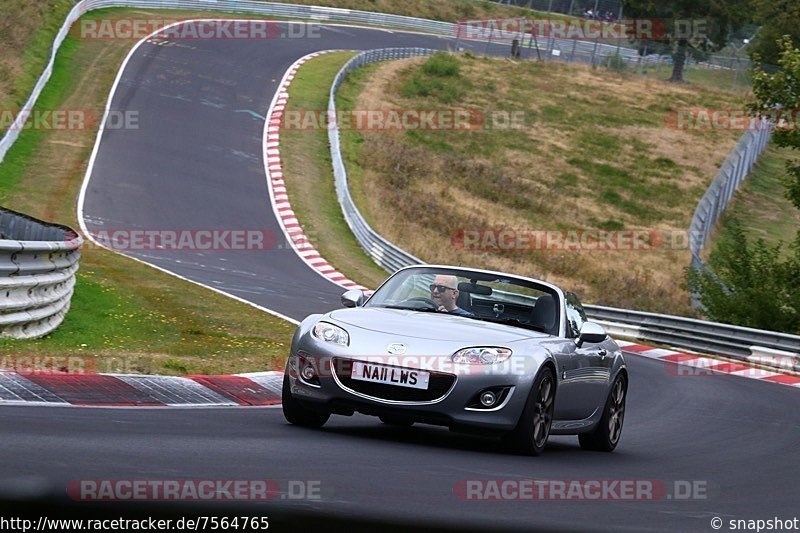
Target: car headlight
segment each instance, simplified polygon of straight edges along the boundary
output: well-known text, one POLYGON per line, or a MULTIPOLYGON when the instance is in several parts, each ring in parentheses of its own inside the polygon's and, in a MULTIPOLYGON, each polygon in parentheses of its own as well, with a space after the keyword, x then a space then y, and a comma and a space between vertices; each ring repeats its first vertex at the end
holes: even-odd
POLYGON ((313 335, 318 338, 326 342, 329 342, 345 346, 349 345, 349 334, 342 328, 330 323, 321 321, 316 324, 313 329, 313 335))
POLYGON ((451 360, 456 363, 467 364, 492 364, 504 362, 512 355, 511 349, 496 347, 473 347, 460 350, 451 356, 451 360))

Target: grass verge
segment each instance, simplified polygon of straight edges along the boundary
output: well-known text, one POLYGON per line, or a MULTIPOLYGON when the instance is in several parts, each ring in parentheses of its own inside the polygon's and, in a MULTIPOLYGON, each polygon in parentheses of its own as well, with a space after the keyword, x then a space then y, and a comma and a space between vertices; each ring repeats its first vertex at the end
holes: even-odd
MULTIPOLYGON (((726 214, 740 221, 750 239, 763 239, 770 248, 783 243, 782 254, 790 254, 788 244, 794 241, 800 222, 800 211, 785 196, 786 189, 783 180, 786 173, 785 164, 794 157, 792 150, 771 145, 760 158, 747 179, 736 193, 726 214)), ((710 246, 714 246, 713 239, 710 246)))
MULTIPOLYGON (((684 70, 684 79, 687 83, 709 88, 740 93, 748 93, 751 88, 750 74, 744 61, 740 65, 734 64, 734 69, 714 69, 695 66, 687 66, 684 70)), ((656 79, 665 80, 671 76, 672 70, 672 65, 645 66, 641 70, 642 75, 656 79)), ((634 66, 630 66, 631 71, 636 72, 640 70, 634 66)))
POLYGON ((467 131, 452 128, 344 132, 342 143, 355 200, 372 226, 390 240, 427 261, 491 268, 545 278, 579 293, 587 302, 679 314, 692 314, 687 294, 683 288, 683 268, 689 263, 689 252, 675 240, 646 250, 579 252, 562 248, 500 250, 488 248, 465 250, 453 243, 465 229, 567 230, 641 230, 669 236, 684 232, 697 202, 741 132, 685 130, 667 127, 669 115, 688 108, 726 109, 742 105, 739 94, 693 85, 678 85, 575 65, 495 60, 464 55, 457 58, 458 71, 420 59, 389 63, 358 72, 342 86, 339 110, 466 110, 484 118, 483 127, 467 131), (511 129, 502 121, 516 113, 523 119, 511 129))
POLYGON ((18 109, 24 104, 37 80, 50 58, 52 42, 67 14, 73 6, 73 2, 69 0, 3 0, 0 4, 0 110, 18 109))
MULTIPOLYGON (((323 127, 304 129, 284 129, 280 137, 284 179, 292 207, 302 224, 305 234, 323 257, 354 279, 368 287, 375 287, 386 278, 387 273, 366 256, 345 222, 335 191, 328 140, 327 130, 323 127)), ((327 54, 311 59, 300 68, 289 89, 289 97, 285 114, 295 113, 302 117, 312 116, 317 117, 324 116, 327 109, 328 93, 325 88, 330 86, 337 72, 353 54, 349 52, 327 54)))

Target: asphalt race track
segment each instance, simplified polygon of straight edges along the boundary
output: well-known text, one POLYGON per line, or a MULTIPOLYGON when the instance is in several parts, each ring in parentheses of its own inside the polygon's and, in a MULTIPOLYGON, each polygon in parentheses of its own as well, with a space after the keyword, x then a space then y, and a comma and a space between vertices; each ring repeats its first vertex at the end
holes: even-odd
MULTIPOLYGON (((535 458, 507 455, 492 439, 455 434, 433 426, 393 429, 368 416, 333 417, 321 431, 286 425, 279 408, 164 409, 108 409, 21 407, 0 407, 3 490, 20 490, 19 486, 54 487, 63 495, 68 481, 83 479, 272 479, 284 486, 291 480, 319 481, 321 500, 296 503, 304 512, 339 513, 349 516, 380 515, 391 523, 415 519, 468 527, 535 527, 568 529, 710 531, 710 519, 786 517, 797 512, 797 474, 800 413, 796 388, 727 376, 679 376, 672 366, 630 355, 631 385, 622 442, 613 454, 582 451, 575 437, 553 437, 543 456, 535 458), (705 499, 680 501, 666 498, 637 501, 463 501, 454 495, 454 486, 466 480, 532 479, 554 480, 650 480, 664 485, 671 493, 675 481, 699 481, 706 487, 705 499)), ((269 502, 262 504, 266 515, 271 509, 269 502)), ((126 501, 115 508, 125 510, 126 501)), ((208 504, 196 502, 196 509, 208 504)))
POLYGON ((275 247, 267 250, 161 250, 128 250, 129 254, 197 281, 300 320, 312 312, 324 312, 340 306, 341 288, 309 269, 285 242, 269 201, 262 151, 264 117, 283 74, 296 59, 315 51, 333 49, 369 49, 394 46, 451 47, 456 43, 439 37, 347 27, 322 26, 317 37, 258 40, 181 40, 168 45, 156 40, 143 43, 128 63, 112 101, 111 110, 138 112, 138 129, 105 130, 85 195, 84 219, 90 232, 147 229, 167 230, 212 228, 263 231, 278 238, 275 247))
MULTIPOLYGON (((63 496, 70 480, 267 479, 278 481, 283 492, 291 481, 319 481, 320 499, 241 504, 250 512, 262 510, 265 515, 281 506, 307 516, 374 517, 394 523, 429 522, 463 528, 522 529, 711 531, 711 518, 732 519, 792 519, 797 513, 797 478, 800 471, 800 393, 796 388, 730 376, 681 376, 674 366, 630 355, 628 408, 621 444, 613 454, 582 452, 575 437, 553 437, 543 457, 531 458, 509 455, 493 439, 458 435, 436 427, 391 428, 368 416, 335 417, 320 431, 287 426, 279 408, 108 409, 18 406, 0 406, 0 495, 16 500, 45 493, 63 496), (663 488, 651 499, 476 501, 457 497, 466 480, 639 480, 663 488), (687 498, 682 489, 691 484, 699 489, 687 498)), ((323 28, 320 39, 280 39, 268 41, 192 41, 169 44, 143 43, 128 64, 112 102, 112 110, 138 110, 140 129, 105 132, 86 194, 85 217, 89 229, 161 229, 258 228, 281 234, 268 198, 262 155, 263 118, 281 75, 295 59, 317 50, 404 46, 447 47, 448 40, 420 35, 341 27, 323 28)), ((268 251, 190 252, 131 251, 138 258, 297 319, 336 307, 342 289, 307 269, 291 249, 277 248, 268 251)), ((125 512, 127 501, 114 508, 125 512)))

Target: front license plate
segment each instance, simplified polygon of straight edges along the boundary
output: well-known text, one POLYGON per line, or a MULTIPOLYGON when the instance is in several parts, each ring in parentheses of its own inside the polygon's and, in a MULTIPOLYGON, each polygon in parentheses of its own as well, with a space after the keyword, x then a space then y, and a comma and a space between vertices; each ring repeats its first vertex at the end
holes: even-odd
POLYGON ((418 389, 427 390, 429 385, 430 373, 426 371, 388 366, 377 364, 353 361, 351 374, 351 378, 356 380, 380 383, 418 389))

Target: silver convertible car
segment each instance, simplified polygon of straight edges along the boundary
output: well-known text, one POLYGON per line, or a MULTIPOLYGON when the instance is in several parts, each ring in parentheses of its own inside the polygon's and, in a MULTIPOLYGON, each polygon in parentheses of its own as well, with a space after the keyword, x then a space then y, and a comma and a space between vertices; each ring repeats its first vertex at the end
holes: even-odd
POLYGON ((284 416, 289 423, 309 427, 322 427, 332 414, 351 415, 356 412, 375 416, 388 425, 409 426, 416 422, 447 426, 454 431, 500 434, 517 452, 536 456, 544 450, 550 434, 578 435, 581 448, 611 452, 618 444, 623 423, 628 381, 627 370, 619 347, 599 325, 588 321, 578 298, 547 282, 503 273, 446 266, 411 266, 397 271, 371 295, 354 289, 341 296, 344 309, 309 316, 296 328, 284 377, 282 399, 284 416))

